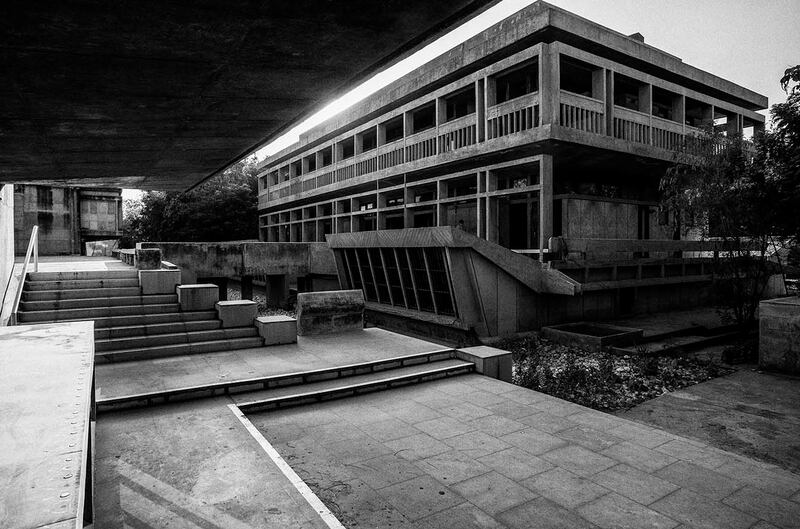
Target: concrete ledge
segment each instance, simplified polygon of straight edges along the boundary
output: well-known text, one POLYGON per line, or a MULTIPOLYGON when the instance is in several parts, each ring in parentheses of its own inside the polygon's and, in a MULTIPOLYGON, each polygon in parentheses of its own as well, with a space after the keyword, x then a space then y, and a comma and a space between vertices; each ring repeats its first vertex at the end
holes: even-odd
POLYGON ((287 316, 276 315, 274 316, 265 316, 256 318, 255 323, 258 330, 259 334, 264 340, 265 345, 274 345, 292 343, 297 342, 297 320, 287 316))
POLYGON ((363 329, 364 311, 365 304, 362 290, 339 290, 337 291, 324 291, 298 294, 297 301, 297 332, 298 336, 332 333, 363 329))
POLYGON ((177 285, 181 283, 181 272, 177 269, 160 269, 156 270, 138 270, 139 280, 143 295, 156 294, 173 294, 177 285))
POLYGON ((761 301, 759 305, 759 368, 769 370, 796 375, 800 375, 800 296, 788 297, 761 301))
POLYGON ((254 321, 258 313, 257 302, 249 300, 233 300, 231 301, 220 301, 215 304, 216 309, 223 328, 244 327, 253 325, 254 321))
POLYGON ((134 266, 140 270, 149 270, 160 269, 161 265, 161 250, 156 248, 152 249, 146 249, 136 248, 134 256, 134 266))
POLYGON ((476 372, 480 374, 506 382, 512 383, 512 353, 507 351, 487 346, 475 346, 456 350, 456 354, 457 358, 474 363, 476 372))
POLYGON ((178 302, 182 311, 192 311, 211 310, 215 308, 215 304, 219 301, 219 286, 212 284, 191 284, 189 285, 181 285, 176 288, 178 298, 178 302))

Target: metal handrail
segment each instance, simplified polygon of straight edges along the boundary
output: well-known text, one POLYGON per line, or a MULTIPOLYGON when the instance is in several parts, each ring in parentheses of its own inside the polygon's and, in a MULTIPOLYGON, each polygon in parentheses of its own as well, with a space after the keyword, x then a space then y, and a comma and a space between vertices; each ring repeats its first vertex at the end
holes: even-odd
POLYGON ((17 325, 17 315, 23 289, 30 261, 32 256, 34 261, 34 272, 38 272, 38 225, 34 225, 32 229, 21 274, 13 304, 10 321, 11 325, 17 325))

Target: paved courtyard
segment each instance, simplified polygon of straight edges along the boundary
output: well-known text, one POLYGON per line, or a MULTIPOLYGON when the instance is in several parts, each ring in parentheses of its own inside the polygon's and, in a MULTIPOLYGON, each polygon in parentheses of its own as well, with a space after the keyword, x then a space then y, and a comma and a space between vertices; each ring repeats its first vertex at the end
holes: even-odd
POLYGON ((477 375, 472 375, 294 409, 253 415, 249 418, 346 527, 469 528, 473 527, 558 528, 741 528, 800 527, 800 475, 686 438, 477 375))
POLYGON ((757 371, 754 367, 743 367, 735 373, 663 395, 619 414, 622 417, 649 424, 671 432, 705 442, 717 447, 800 473, 800 379, 757 371))

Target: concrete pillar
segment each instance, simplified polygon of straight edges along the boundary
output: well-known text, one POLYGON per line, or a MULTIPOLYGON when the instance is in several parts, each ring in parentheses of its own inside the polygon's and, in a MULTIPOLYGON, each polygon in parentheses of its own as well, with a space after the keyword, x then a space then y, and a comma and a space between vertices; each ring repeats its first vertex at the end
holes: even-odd
POLYGON ((253 276, 241 276, 241 299, 246 300, 253 300, 253 276))
POLYGON ((485 141, 486 111, 486 99, 485 78, 476 80, 475 84, 476 104, 476 125, 477 141, 481 142, 485 141))
POLYGON ((605 94, 605 135, 613 135, 614 131, 613 127, 615 110, 614 109, 614 72, 610 69, 605 71, 606 75, 605 94))
POLYGON ((560 89, 560 66, 557 43, 541 43, 541 50, 539 76, 540 96, 540 113, 542 125, 559 123, 560 89))
MULTIPOLYGON (((543 155, 541 160, 540 169, 540 177, 541 183, 539 211, 540 216, 539 223, 539 250, 545 249, 549 239, 552 235, 553 225, 553 160, 552 155, 543 155)), ((544 252, 540 251, 540 260, 544 261, 544 252)))
POLYGON ((289 292, 287 278, 285 274, 278 275, 266 275, 266 298, 267 306, 273 308, 281 308, 286 306, 289 292))

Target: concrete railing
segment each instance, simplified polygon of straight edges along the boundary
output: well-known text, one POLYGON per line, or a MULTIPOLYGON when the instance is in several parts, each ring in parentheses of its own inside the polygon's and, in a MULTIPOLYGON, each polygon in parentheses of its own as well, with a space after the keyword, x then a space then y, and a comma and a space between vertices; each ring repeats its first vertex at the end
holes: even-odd
POLYGON ((614 239, 593 239, 554 237, 549 240, 549 252, 554 259, 565 259, 569 258, 588 259, 600 257, 607 258, 616 254, 621 258, 631 258, 636 254, 663 253, 670 254, 680 252, 699 254, 692 257, 718 257, 721 252, 742 251, 758 251, 758 246, 755 242, 743 241, 737 245, 734 241, 713 239, 707 240, 614 239))

